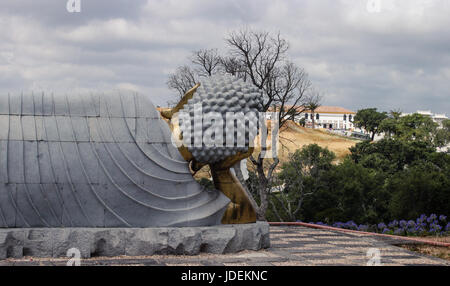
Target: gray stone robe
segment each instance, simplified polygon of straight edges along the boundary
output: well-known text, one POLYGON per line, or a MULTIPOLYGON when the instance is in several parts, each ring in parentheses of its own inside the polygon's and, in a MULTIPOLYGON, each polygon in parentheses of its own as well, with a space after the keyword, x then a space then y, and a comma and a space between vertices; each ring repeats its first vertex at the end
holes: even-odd
POLYGON ((219 191, 203 189, 191 176, 188 166, 171 142, 170 130, 148 98, 139 94, 116 94, 98 95, 54 95, 48 94, 20 95, 0 95, 0 227, 136 227, 171 226, 203 226, 219 224, 230 200, 219 191))

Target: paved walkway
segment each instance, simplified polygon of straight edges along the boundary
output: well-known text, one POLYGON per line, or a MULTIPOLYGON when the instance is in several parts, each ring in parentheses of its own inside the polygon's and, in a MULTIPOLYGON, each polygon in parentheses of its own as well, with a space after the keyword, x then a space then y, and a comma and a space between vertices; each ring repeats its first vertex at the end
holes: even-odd
MULTIPOLYGON (((278 226, 270 228, 271 234, 271 248, 259 251, 245 251, 234 254, 217 255, 213 254, 204 254, 193 256, 160 255, 136 257, 98 257, 82 260, 80 265, 167 265, 190 266, 209 266, 213 265, 224 266, 306 266, 329 265, 348 265, 363 266, 369 263, 376 263, 378 254, 381 265, 389 266, 394 265, 437 265, 450 266, 450 262, 438 258, 427 256, 400 248, 374 237, 324 230, 301 227, 291 227, 278 226)), ((67 259, 63 258, 54 259, 44 258, 34 258, 26 257, 22 259, 9 259, 0 261, 0 265, 66 265, 67 259)))

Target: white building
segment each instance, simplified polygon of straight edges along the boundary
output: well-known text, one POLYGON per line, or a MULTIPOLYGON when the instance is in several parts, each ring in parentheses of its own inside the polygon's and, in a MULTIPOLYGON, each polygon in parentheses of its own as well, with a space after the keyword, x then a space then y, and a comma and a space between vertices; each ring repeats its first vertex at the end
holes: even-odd
POLYGON ((314 116, 314 121, 315 127, 330 129, 339 130, 354 130, 354 126, 353 121, 356 112, 341 107, 331 106, 319 106, 314 112, 314 113, 309 110, 307 110, 300 115, 300 118, 296 118, 297 123, 302 117, 305 118, 306 126, 311 128, 313 123, 312 117, 314 116))

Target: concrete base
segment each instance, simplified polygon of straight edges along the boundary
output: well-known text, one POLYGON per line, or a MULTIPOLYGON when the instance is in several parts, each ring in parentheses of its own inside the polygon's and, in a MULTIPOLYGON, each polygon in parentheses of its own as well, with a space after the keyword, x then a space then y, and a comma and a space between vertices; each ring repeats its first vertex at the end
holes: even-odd
POLYGON ((161 254, 173 254, 194 255, 202 252, 219 254, 236 252, 243 250, 257 250, 270 247, 269 226, 267 222, 258 222, 253 224, 227 225, 204 227, 174 227, 152 228, 18 228, 0 229, 0 259, 4 259, 9 257, 20 258, 24 256, 45 257, 67 257, 67 251, 72 248, 77 248, 80 252, 82 259, 97 256, 117 256, 121 255, 134 256, 161 254))

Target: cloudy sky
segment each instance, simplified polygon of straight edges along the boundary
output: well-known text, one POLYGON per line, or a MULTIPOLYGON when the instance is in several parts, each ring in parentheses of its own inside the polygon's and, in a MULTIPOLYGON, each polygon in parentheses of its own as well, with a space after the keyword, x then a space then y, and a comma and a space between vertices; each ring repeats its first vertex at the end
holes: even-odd
POLYGON ((450 0, 308 0, 299 1, 252 0, 81 0, 81 13, 69 13, 66 8, 67 0, 0 0, 0 92, 37 91, 72 92, 77 91, 123 89, 134 90, 150 95, 155 104, 164 105, 168 99, 173 99, 175 94, 166 87, 167 76, 180 65, 187 63, 187 58, 194 49, 205 48, 224 49, 224 39, 231 31, 244 27, 280 33, 290 44, 289 57, 308 72, 314 85, 325 94, 323 104, 341 106, 355 110, 365 107, 377 107, 383 110, 400 109, 407 112, 428 108, 437 113, 450 113, 450 0))

